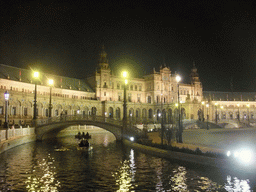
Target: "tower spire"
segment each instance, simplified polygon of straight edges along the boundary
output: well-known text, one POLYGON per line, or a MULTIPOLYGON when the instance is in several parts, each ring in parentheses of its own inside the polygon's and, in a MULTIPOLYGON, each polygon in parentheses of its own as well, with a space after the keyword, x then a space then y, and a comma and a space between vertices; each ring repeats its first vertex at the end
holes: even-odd
POLYGON ((191 76, 191 81, 192 83, 196 82, 200 82, 199 79, 199 77, 196 66, 195 67, 195 62, 193 62, 193 69, 192 67, 190 78, 191 76))
POLYGON ((99 59, 99 63, 98 65, 99 69, 109 69, 109 66, 107 57, 107 53, 105 51, 105 47, 106 46, 102 45, 99 59))

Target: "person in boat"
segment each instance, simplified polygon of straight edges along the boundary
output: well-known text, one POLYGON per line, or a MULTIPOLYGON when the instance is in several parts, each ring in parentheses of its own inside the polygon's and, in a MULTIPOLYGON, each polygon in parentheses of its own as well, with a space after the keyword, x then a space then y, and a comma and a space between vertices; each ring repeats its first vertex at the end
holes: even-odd
POLYGON ((88 132, 87 132, 85 136, 86 139, 90 138, 90 136, 88 132))
POLYGON ((88 140, 86 140, 83 138, 80 143, 79 146, 82 147, 89 147, 89 143, 88 140))
POLYGON ((87 139, 85 141, 85 146, 88 147, 89 147, 89 143, 87 139))
POLYGON ((75 134, 75 138, 81 139, 81 134, 80 130, 76 136, 75 134))

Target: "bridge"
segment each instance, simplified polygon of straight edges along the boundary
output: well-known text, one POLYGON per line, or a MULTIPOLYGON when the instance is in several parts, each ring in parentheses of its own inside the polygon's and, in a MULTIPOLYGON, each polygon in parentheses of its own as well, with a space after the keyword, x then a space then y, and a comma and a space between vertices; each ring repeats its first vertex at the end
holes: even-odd
MULTIPOLYGON (((44 119, 37 119, 34 123, 36 129, 35 130, 37 136, 37 140, 43 140, 44 136, 48 134, 56 135, 62 130, 70 126, 75 125, 91 125, 99 127, 108 131, 112 133, 116 138, 116 140, 122 140, 122 128, 123 130, 123 137, 128 138, 132 136, 139 136, 142 130, 133 125, 136 123, 128 120, 127 124, 129 128, 123 129, 123 121, 108 117, 92 115, 82 115, 78 114, 76 115, 66 115, 44 119)), ((198 128, 205 129, 208 127, 209 129, 216 128, 232 128, 247 127, 251 126, 242 121, 238 122, 237 120, 219 121, 216 125, 216 122, 204 122, 197 120, 191 120, 185 119, 182 121, 183 129, 198 128)), ((153 125, 157 122, 144 121, 143 123, 150 123, 153 125)))
POLYGON ((36 136, 39 141, 43 140, 45 135, 50 134, 57 135, 57 133, 66 128, 73 125, 91 125, 99 127, 108 131, 112 133, 116 138, 116 140, 121 140, 122 138, 122 128, 123 130, 123 136, 124 138, 128 138, 132 136, 137 136, 139 135, 141 130, 133 126, 130 126, 129 129, 124 130, 123 125, 123 121, 121 120, 117 120, 113 118, 109 118, 102 116, 90 115, 64 115, 62 116, 49 118, 47 119, 36 119, 36 121, 34 121, 35 129, 36 136))

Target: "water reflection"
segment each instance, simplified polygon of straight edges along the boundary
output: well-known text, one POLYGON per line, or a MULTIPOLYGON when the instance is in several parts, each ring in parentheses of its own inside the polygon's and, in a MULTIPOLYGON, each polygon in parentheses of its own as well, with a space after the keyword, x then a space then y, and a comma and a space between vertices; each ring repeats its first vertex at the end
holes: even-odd
POLYGON ((121 166, 118 171, 113 174, 116 180, 116 185, 120 188, 116 191, 119 192, 127 192, 133 189, 132 182, 136 181, 135 180, 135 176, 136 170, 134 156, 134 151, 132 148, 130 151, 129 160, 125 160, 123 161, 121 166))
POLYGON ((33 168, 31 173, 26 173, 30 176, 28 176, 26 181, 25 182, 27 191, 32 191, 30 192, 39 191, 49 191, 54 192, 58 191, 58 187, 60 187, 60 182, 55 178, 56 172, 55 172, 56 167, 54 166, 54 162, 55 162, 54 158, 49 154, 46 159, 44 159, 41 161, 42 162, 38 161, 36 166, 33 168))
POLYGON ((227 184, 226 182, 225 187, 226 191, 231 192, 251 192, 249 184, 249 180, 248 179, 246 180, 240 180, 236 177, 235 176, 232 182, 232 178, 229 174, 229 176, 227 176, 227 184))
POLYGON ((221 191, 235 192, 239 191, 246 192, 252 192, 255 188, 255 174, 250 175, 245 177, 245 174, 236 174, 235 177, 225 175, 231 174, 224 170, 212 169, 197 167, 182 166, 167 160, 141 153, 140 152, 123 146, 113 141, 111 136, 97 134, 91 138, 94 146, 93 153, 89 154, 81 151, 76 151, 77 141, 73 136, 68 138, 62 138, 47 142, 41 142, 26 144, 10 150, 5 153, 0 155, 0 192, 9 190, 18 191, 98 191, 102 192, 115 191, 155 191, 160 192, 165 191, 187 191, 192 192, 196 191, 200 192, 221 191), (64 149, 60 151, 54 149, 64 149), (63 150, 66 148, 72 150, 63 150))
POLYGON ((156 181, 156 187, 155 188, 157 192, 159 192, 164 191, 162 177, 163 173, 162 170, 163 166, 158 166, 156 169, 156 179, 157 183, 156 181))
POLYGON ((169 183, 171 187, 171 189, 166 191, 177 191, 181 192, 194 191, 218 191, 224 188, 220 185, 219 185, 215 182, 214 182, 207 177, 201 177, 197 175, 194 175, 194 173, 190 171, 189 174, 186 169, 186 168, 182 166, 178 166, 178 168, 175 168, 173 171, 173 175, 170 180, 169 183))
POLYGON ((171 178, 170 185, 171 183, 171 191, 178 191, 180 192, 187 191, 186 176, 186 172, 187 174, 185 167, 181 166, 177 167, 179 168, 173 170, 174 175, 171 178))

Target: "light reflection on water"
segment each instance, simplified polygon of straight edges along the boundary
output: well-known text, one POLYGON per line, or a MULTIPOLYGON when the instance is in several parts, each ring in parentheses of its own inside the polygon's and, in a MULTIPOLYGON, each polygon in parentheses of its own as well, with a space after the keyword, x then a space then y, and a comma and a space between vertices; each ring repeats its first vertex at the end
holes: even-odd
POLYGON ((248 179, 244 180, 241 180, 236 177, 233 178, 233 182, 232 179, 232 178, 229 174, 229 176, 227 176, 227 184, 226 182, 225 187, 226 191, 231 192, 251 192, 250 188, 249 181, 248 179))
POLYGON ((22 191, 79 191, 83 190, 88 191, 116 191, 120 192, 137 191, 155 191, 160 192, 165 191, 169 192, 174 191, 206 191, 251 192, 252 190, 248 179, 239 179, 239 176, 229 176, 225 173, 220 174, 218 170, 214 172, 202 170, 196 168, 183 166, 166 160, 141 153, 132 149, 125 148, 115 143, 112 137, 108 135, 96 135, 93 140, 94 148, 93 153, 89 154, 76 149, 77 141, 72 138, 62 138, 49 143, 26 144, 11 150, 7 153, 0 155, 0 191, 15 190, 22 191), (55 151, 56 148, 63 148, 64 146, 70 150, 55 151))
POLYGON ((54 159, 49 153, 46 159, 42 159, 42 161, 38 161, 36 166, 33 169, 31 173, 26 173, 30 176, 28 176, 26 181, 25 182, 27 191, 31 192, 38 191, 46 191, 57 192, 59 187, 60 187, 60 182, 55 178, 56 176, 56 168, 54 165, 55 160, 54 159))

